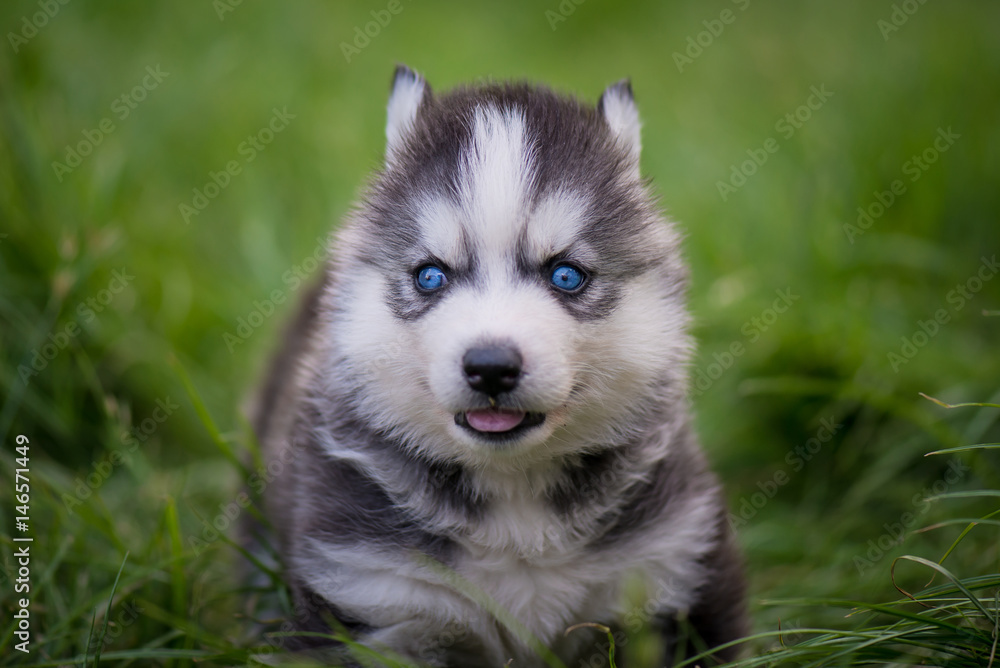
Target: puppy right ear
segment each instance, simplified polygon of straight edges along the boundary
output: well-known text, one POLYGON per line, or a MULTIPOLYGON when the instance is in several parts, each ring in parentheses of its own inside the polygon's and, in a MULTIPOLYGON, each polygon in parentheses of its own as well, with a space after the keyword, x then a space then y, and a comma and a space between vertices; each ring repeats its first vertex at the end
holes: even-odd
POLYGON ((420 108, 431 95, 430 87, 423 77, 404 65, 397 65, 393 79, 391 92, 388 104, 386 133, 387 139, 386 157, 389 163, 400 154, 408 136, 412 130, 420 108))
POLYGON ((639 114, 629 79, 624 79, 608 87, 600 97, 597 107, 599 112, 604 118, 613 135, 624 149, 629 157, 636 175, 638 176, 639 159, 641 147, 639 114))

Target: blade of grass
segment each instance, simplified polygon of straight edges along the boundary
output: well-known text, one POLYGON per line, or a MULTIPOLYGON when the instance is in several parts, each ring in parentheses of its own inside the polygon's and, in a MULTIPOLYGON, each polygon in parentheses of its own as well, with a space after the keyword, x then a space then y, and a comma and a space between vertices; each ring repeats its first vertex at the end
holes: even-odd
MULTIPOLYGON (((187 586, 187 580, 184 568, 185 562, 185 557, 178 514, 173 496, 168 496, 165 512, 165 523, 167 531, 171 561, 170 569, 171 579, 171 604, 174 615, 185 619, 188 615, 187 586)), ((185 634, 181 647, 185 649, 193 649, 194 640, 189 634, 185 634)))
POLYGON ((580 628, 594 628, 599 630, 607 635, 609 642, 609 668, 617 668, 615 661, 615 643, 613 634, 610 628, 601 624, 590 622, 585 622, 571 626, 565 630, 564 635, 567 636, 573 631, 580 628))
MULTIPOLYGON (((993 573, 993 574, 963 578, 964 585, 969 589, 974 591, 979 590, 1000 587, 1000 573, 993 573)), ((943 584, 930 589, 925 590, 918 595, 918 598, 941 598, 960 593, 957 588, 950 584, 943 584)), ((900 599, 898 603, 908 602, 910 599, 900 599)), ((963 598, 954 600, 965 600, 963 598)))
POLYGON ((266 564, 249 550, 235 541, 227 540, 228 544, 232 546, 236 551, 261 571, 274 583, 278 583, 281 579, 281 573, 266 564))
POLYGON ((175 501, 172 496, 168 496, 165 512, 165 521, 169 542, 172 561, 170 569, 171 573, 172 595, 172 606, 174 613, 180 616, 185 616, 187 606, 185 592, 186 579, 183 568, 184 560, 184 553, 180 527, 175 501))
POLYGON ((335 641, 342 644, 356 660, 372 659, 389 668, 409 668, 409 663, 407 658, 388 651, 384 653, 356 641, 345 631, 336 631, 332 633, 299 631, 301 632, 290 631, 292 632, 273 632, 266 635, 276 638, 315 638, 335 641))
POLYGON ((126 552, 111 590, 105 615, 103 626, 95 654, 93 668, 99 668, 100 661, 104 640, 106 636, 115 594, 123 571, 128 558, 129 554, 126 550, 126 552))
POLYGON ((930 452, 925 454, 925 457, 935 455, 969 451, 983 449, 1000 449, 1000 443, 988 443, 984 444, 980 444, 970 445, 947 449, 930 452))
POLYGON ((223 455, 241 471, 244 477, 251 475, 249 470, 235 453, 230 445, 216 425, 185 369, 176 358, 171 357, 170 361, 181 381, 201 422, 208 432, 212 441, 223 455))
POLYGON ((96 619, 97 611, 95 607, 92 616, 91 623, 85 648, 85 653, 83 658, 80 662, 82 668, 86 668, 89 656, 90 649, 93 645, 93 639, 96 626, 96 619))
POLYGON ((148 599, 141 599, 143 615, 152 620, 160 622, 167 627, 173 629, 172 633, 178 636, 183 636, 191 641, 197 641, 210 648, 214 651, 219 651, 225 647, 225 642, 216 635, 198 625, 196 621, 192 619, 190 615, 180 616, 148 599))
POLYGON ((923 558, 911 555, 904 555, 895 559, 890 569, 890 573, 893 583, 897 590, 921 605, 925 605, 897 585, 895 581, 894 571, 897 563, 901 560, 911 561, 925 566, 941 574, 958 587, 962 593, 983 615, 986 619, 990 620, 993 624, 997 624, 997 619, 982 603, 958 578, 947 569, 936 563, 923 558))
MULTIPOLYGON (((993 639, 989 662, 986 668, 992 668, 995 660, 998 643, 1000 640, 1000 615, 998 615, 994 624, 993 639)), ((995 594, 994 603, 994 607, 1000 611, 1000 590, 995 594)))
POLYGON ((1000 520, 986 519, 962 518, 954 518, 956 519, 944 520, 929 526, 916 530, 911 533, 915 534, 922 533, 937 529, 945 526, 966 525, 975 526, 980 524, 994 526, 1000 526, 1000 520))
POLYGON ((943 407, 950 409, 962 407, 987 407, 1000 408, 1000 404, 982 403, 969 403, 949 404, 921 392, 919 395, 943 407))
POLYGON ((243 430, 246 446, 250 453, 253 467, 259 470, 265 466, 262 449, 252 426, 245 416, 241 414, 238 419, 243 430))
MULTIPOLYGON (((970 523, 960 534, 937 563, 942 564, 972 530, 978 522, 976 523, 970 523)), ((983 517, 984 521, 1000 514, 1000 509, 983 517)))
POLYGON ((883 644, 904 638, 919 631, 919 629, 909 629, 909 630, 892 633, 880 633, 875 635, 859 645, 852 645, 841 651, 826 655, 820 659, 809 664, 805 664, 802 668, 818 668, 824 665, 828 665, 837 659, 855 654, 864 649, 877 644, 883 644))
POLYGON ((80 502, 80 505, 66 512, 68 518, 82 520, 111 542, 118 551, 125 552, 127 548, 115 530, 113 516, 103 501, 99 490, 94 490, 89 498, 80 502))
POLYGON ((843 608, 851 610, 850 616, 863 613, 879 613, 891 617, 930 624, 960 635, 966 635, 968 631, 962 627, 942 620, 906 611, 889 604, 876 604, 865 602, 835 599, 783 599, 771 601, 761 601, 762 605, 798 607, 828 607, 843 608))
POLYGON ((940 495, 928 497, 924 500, 930 501, 945 500, 949 499, 962 498, 1000 497, 1000 490, 970 490, 965 491, 946 493, 940 495))

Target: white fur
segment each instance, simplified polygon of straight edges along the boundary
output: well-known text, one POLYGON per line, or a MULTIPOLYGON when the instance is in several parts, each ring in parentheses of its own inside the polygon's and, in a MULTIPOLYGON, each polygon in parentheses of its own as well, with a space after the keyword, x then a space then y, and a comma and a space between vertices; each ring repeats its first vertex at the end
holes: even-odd
POLYGON ((555 255, 575 247, 579 248, 579 234, 587 213, 587 202, 578 194, 565 191, 558 191, 541 199, 528 216, 525 226, 529 233, 527 237, 533 258, 540 263, 555 255))
POLYGON ((580 357, 589 360, 600 360, 582 374, 585 397, 571 417, 563 438, 572 443, 592 443, 610 439, 608 428, 641 397, 655 390, 654 385, 665 369, 670 369, 676 377, 676 387, 685 387, 686 363, 692 346, 686 332, 689 317, 681 304, 665 301, 660 294, 653 275, 638 278, 623 297, 614 314, 591 327, 596 330, 589 336, 581 337, 580 357))
POLYGON ((476 108, 472 136, 472 148, 464 155, 461 168, 462 182, 462 199, 469 226, 475 230, 480 247, 490 259, 496 258, 498 249, 511 249, 524 222, 525 197, 532 176, 532 156, 522 115, 514 109, 502 111, 490 106, 481 106, 476 108))
POLYGON ((449 201, 439 196, 427 196, 418 200, 415 207, 416 215, 422 234, 422 241, 436 257, 453 267, 462 266, 466 260, 461 240, 467 233, 466 216, 462 210, 449 201))
POLYGON ((402 75, 397 77, 388 103, 386 133, 387 140, 386 157, 390 163, 398 155, 415 120, 424 97, 426 85, 423 77, 402 75))
POLYGON ((621 85, 608 87, 602 98, 604 116, 612 132, 618 140, 623 148, 627 150, 635 165, 635 175, 638 176, 638 166, 641 149, 641 139, 640 134, 641 124, 637 106, 633 99, 621 85))

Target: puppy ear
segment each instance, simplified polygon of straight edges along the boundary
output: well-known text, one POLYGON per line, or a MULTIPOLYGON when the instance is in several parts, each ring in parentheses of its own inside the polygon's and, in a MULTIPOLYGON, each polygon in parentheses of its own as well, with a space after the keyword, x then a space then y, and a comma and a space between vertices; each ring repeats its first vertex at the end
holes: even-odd
POLYGON ((431 94, 430 87, 420 75, 404 65, 397 65, 394 75, 388 104, 386 133, 387 139, 386 157, 389 162, 399 155, 414 124, 416 118, 421 107, 431 94))
POLYGON ((597 107, 599 112, 607 123, 612 133, 620 143, 634 163, 637 171, 641 147, 640 130, 641 125, 630 82, 627 78, 607 87, 599 99, 597 107))

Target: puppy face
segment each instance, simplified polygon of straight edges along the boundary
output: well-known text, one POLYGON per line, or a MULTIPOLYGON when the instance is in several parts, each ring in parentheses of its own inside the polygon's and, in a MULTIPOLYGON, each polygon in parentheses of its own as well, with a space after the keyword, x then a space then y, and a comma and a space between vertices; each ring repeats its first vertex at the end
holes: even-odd
POLYGON ((365 418, 429 456, 479 466, 521 467, 620 439, 667 394, 683 392, 687 344, 683 298, 685 278, 673 230, 660 218, 638 174, 638 115, 627 83, 608 88, 595 109, 545 90, 519 86, 492 86, 458 90, 437 99, 423 79, 403 68, 396 75, 389 107, 386 165, 342 236, 334 279, 326 298, 333 314, 326 333, 338 354, 330 373, 345 377, 365 418))

